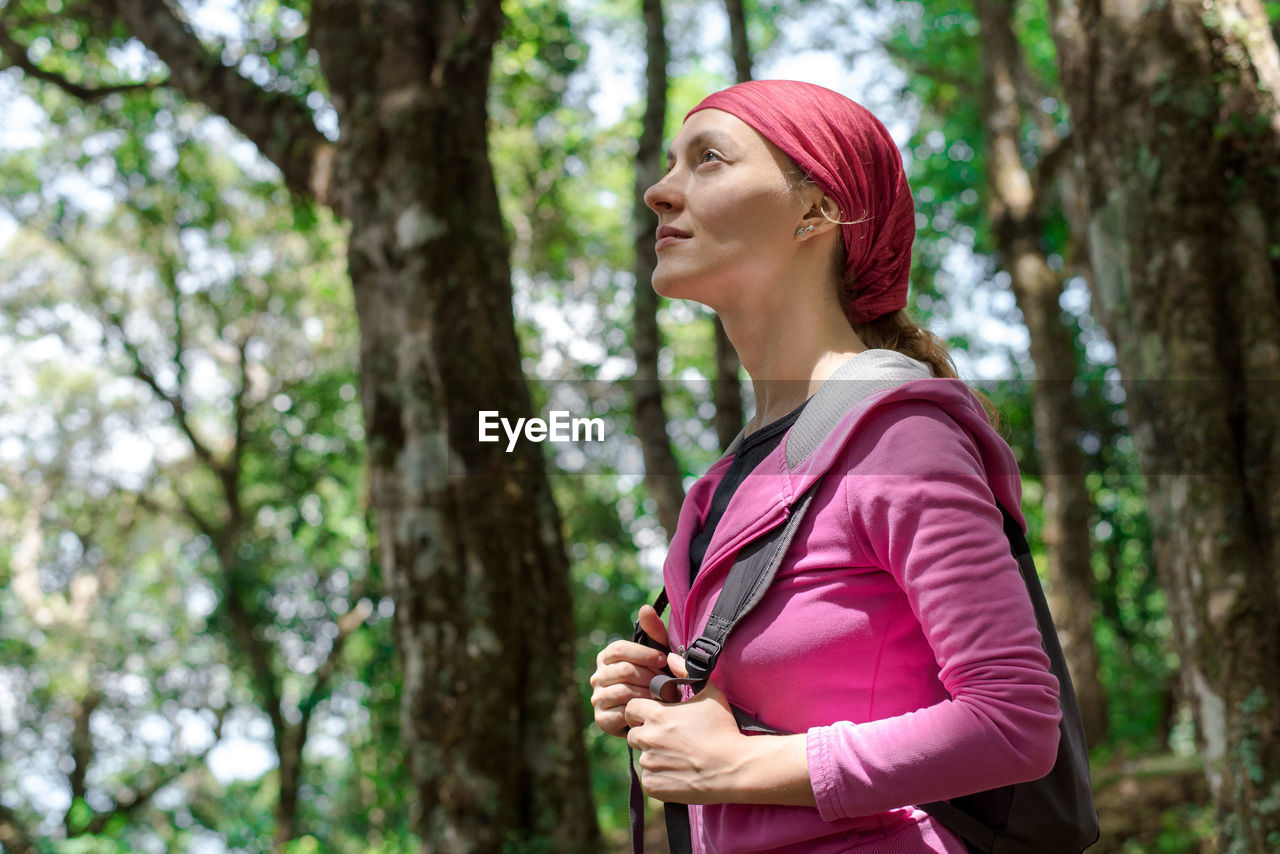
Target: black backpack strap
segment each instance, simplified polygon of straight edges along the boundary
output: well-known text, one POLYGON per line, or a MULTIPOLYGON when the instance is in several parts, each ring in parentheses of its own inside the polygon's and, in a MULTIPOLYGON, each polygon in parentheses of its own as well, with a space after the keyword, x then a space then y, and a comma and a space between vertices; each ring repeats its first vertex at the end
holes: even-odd
MULTIPOLYGON (((679 685, 691 685, 695 694, 704 688, 731 631, 760 601, 770 587, 821 481, 820 477, 797 499, 784 523, 750 543, 740 551, 712 610, 703 634, 685 649, 685 658, 688 676, 680 679, 669 674, 660 674, 651 681, 650 690, 653 698, 666 702, 679 701, 679 685)), ((671 854, 691 854, 691 828, 687 804, 666 803, 664 809, 671 854)), ((637 773, 632 761, 630 802, 633 854, 643 854, 644 798, 637 773)), ((777 733, 733 706, 735 718, 741 728, 747 731, 777 733)), ((640 630, 637 622, 636 641, 657 648, 661 648, 640 630)), ((665 587, 653 606, 661 613, 667 602, 665 587)))
POLYGON ((1093 806, 1089 776, 1088 753, 1080 713, 1066 662, 1024 532, 1008 510, 997 502, 1003 516, 1003 528, 1029 597, 1050 669, 1059 682, 1060 734, 1057 758, 1053 770, 1041 780, 976 793, 946 801, 923 804, 919 807, 961 837, 970 851, 985 854, 994 850, 997 838, 1003 839, 1001 851, 1050 850, 1043 841, 1052 834, 1054 851, 1080 852, 1094 842, 1099 836, 1097 813, 1093 806))
POLYGON ((783 525, 774 529, 753 541, 741 550, 727 577, 701 635, 688 646, 684 654, 688 676, 679 678, 660 674, 651 681, 650 690, 653 698, 666 702, 679 701, 679 686, 690 685, 695 694, 704 688, 732 629, 755 608, 770 587, 821 482, 819 478, 796 501, 783 525))
MULTIPOLYGON (((635 766, 633 749, 628 746, 630 776, 629 795, 629 807, 633 854, 644 854, 644 819, 645 797, 635 766)), ((670 652, 669 647, 660 643, 643 631, 637 618, 633 630, 633 641, 665 653, 670 652)), ((653 605, 660 617, 668 604, 668 595, 664 587, 657 596, 653 605)), ((685 824, 687 837, 687 812, 686 808, 685 824)))

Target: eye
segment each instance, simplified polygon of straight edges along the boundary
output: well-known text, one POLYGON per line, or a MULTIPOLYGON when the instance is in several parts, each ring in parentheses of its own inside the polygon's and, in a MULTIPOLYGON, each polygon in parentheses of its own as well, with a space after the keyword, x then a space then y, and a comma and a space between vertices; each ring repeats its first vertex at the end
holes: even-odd
POLYGON ((723 162, 723 158, 718 152, 713 149, 704 149, 698 157, 698 162, 699 164, 711 162, 723 162))

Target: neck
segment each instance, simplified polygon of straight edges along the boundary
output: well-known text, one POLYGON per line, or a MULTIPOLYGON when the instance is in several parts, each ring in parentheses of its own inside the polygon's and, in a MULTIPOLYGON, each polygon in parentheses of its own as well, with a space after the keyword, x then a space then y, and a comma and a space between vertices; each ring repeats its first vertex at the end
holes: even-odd
POLYGON ((833 287, 826 289, 829 298, 804 299, 804 293, 793 293, 786 299, 775 300, 768 311, 736 312, 731 308, 720 313, 725 329, 751 379, 756 401, 756 412, 746 427, 748 434, 786 414, 809 398, 837 367, 852 356, 866 349, 840 310, 833 287))

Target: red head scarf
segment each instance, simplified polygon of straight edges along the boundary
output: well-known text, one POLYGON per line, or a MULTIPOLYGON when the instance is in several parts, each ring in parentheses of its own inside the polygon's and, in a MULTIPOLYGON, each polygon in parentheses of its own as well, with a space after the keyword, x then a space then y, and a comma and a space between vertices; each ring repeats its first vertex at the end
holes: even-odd
POLYGON ((915 230, 914 207, 899 151, 884 125, 865 108, 835 91, 800 81, 749 81, 709 95, 687 114, 710 108, 730 113, 746 123, 784 152, 839 205, 842 231, 845 248, 845 305, 850 322, 862 323, 906 307, 911 249, 915 230))

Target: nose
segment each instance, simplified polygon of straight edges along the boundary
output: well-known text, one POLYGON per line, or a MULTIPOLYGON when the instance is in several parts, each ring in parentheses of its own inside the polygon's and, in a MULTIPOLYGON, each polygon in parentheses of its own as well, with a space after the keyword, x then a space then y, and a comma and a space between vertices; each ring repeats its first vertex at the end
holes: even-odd
POLYGON ((671 210, 679 204, 680 196, 679 191, 672 179, 676 170, 672 170, 645 191, 643 198, 645 205, 656 213, 660 213, 664 210, 671 210))

